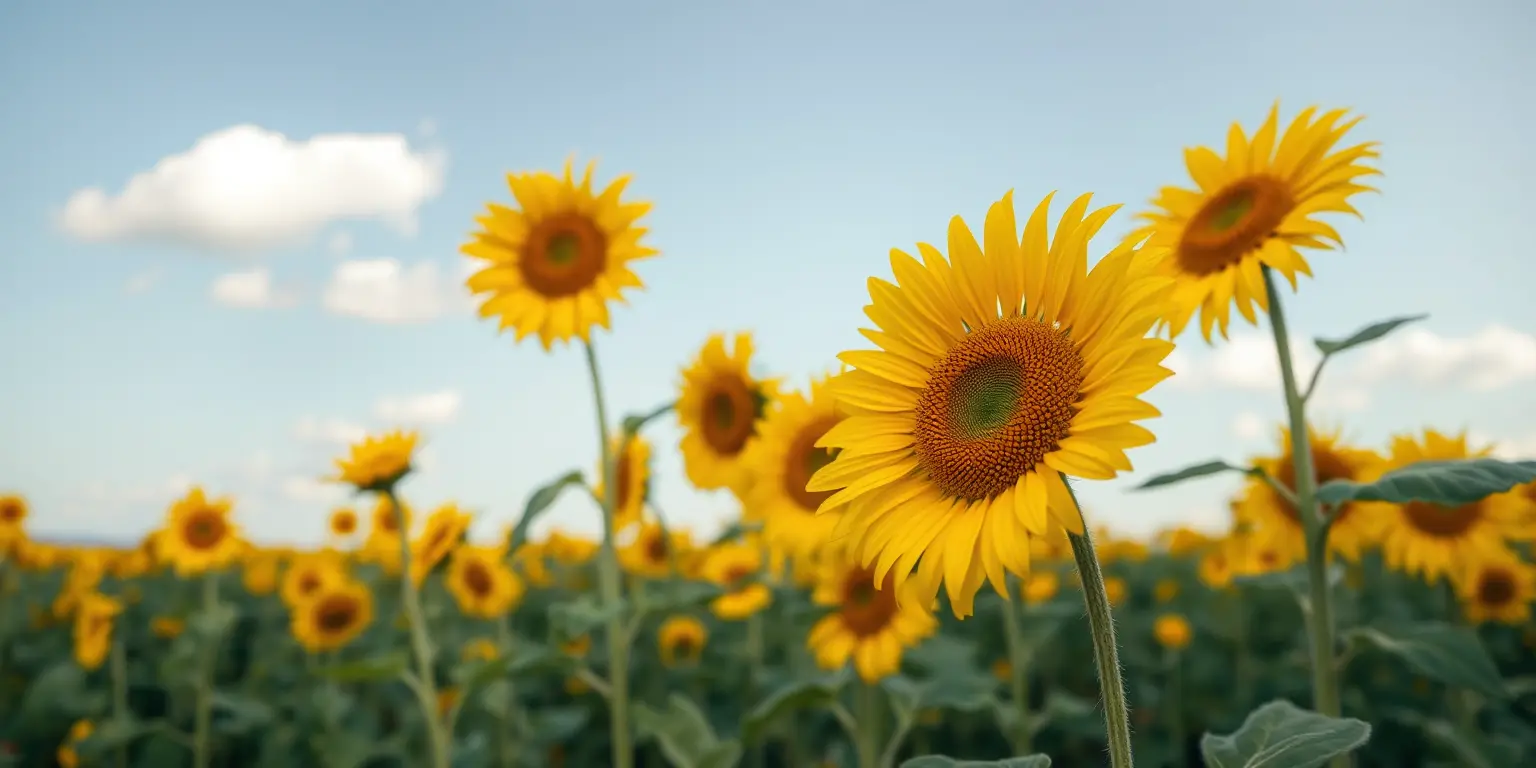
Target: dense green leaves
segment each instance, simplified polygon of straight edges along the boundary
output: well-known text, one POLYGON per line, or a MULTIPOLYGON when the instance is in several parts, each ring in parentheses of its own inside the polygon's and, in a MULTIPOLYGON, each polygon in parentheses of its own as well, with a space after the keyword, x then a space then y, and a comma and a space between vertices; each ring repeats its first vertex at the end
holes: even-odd
POLYGON ((529 529, 533 522, 558 499, 561 493, 569 486, 584 482, 583 474, 578 470, 572 470, 532 492, 526 504, 523 513, 509 536, 507 552, 515 552, 526 542, 529 529))
POLYGON ((635 707, 634 717, 635 725, 642 737, 655 739, 670 763, 676 768, 731 768, 741 756, 741 746, 735 740, 722 740, 718 738, 701 710, 687 697, 674 693, 668 699, 666 709, 656 710, 642 703, 635 707))
POLYGON ((550 637, 554 643, 564 643, 577 639, 603 627, 612 618, 622 616, 626 608, 626 602, 621 600, 614 604, 604 605, 595 594, 583 594, 573 599, 553 605, 549 610, 550 637))
POLYGON ((1035 754, 990 761, 958 760, 944 756, 930 755, 912 758, 902 763, 900 768, 1051 768, 1052 762, 1049 756, 1042 754, 1035 754))
POLYGON ((1173 472, 1157 475, 1145 482, 1135 487, 1136 491, 1168 486, 1203 477, 1228 472, 1244 472, 1244 469, 1220 460, 1215 460, 1192 466, 1173 472))
POLYGON ((1344 339, 1336 340, 1316 339, 1314 343, 1319 351, 1326 356, 1331 356, 1355 347, 1375 341, 1405 325, 1426 319, 1428 314, 1420 314, 1381 321, 1362 328, 1344 339))
POLYGON ((360 682, 398 679, 408 668, 410 656, 404 650, 397 650, 362 659, 321 667, 317 671, 322 677, 339 682, 360 682))
POLYGON ((825 706, 834 700, 850 678, 846 671, 807 680, 793 681, 780 687, 751 709, 742 721, 742 739, 747 744, 756 744, 771 726, 792 712, 825 706))
POLYGON ((1536 461, 1505 461, 1489 458, 1419 462, 1387 472, 1374 482, 1330 481, 1320 488, 1319 497, 1324 503, 1335 505, 1351 501, 1382 501, 1401 504, 1413 501, 1419 501, 1448 506, 1458 506, 1478 501, 1488 496, 1508 491, 1517 485, 1536 481, 1536 461))
POLYGON ((1333 718, 1299 708, 1287 701, 1277 700, 1264 705, 1250 713, 1240 728, 1233 734, 1222 736, 1207 733, 1201 740, 1201 750, 1208 768, 1314 768, 1337 756, 1353 751, 1367 742, 1371 731, 1370 724, 1351 718, 1333 718))
POLYGON ((1368 627, 1355 628, 1345 634, 1345 640, 1357 649, 1366 646, 1377 648, 1399 658, 1415 671, 1427 677, 1450 685, 1469 689, 1496 699, 1508 698, 1508 692, 1496 666, 1476 634, 1469 629, 1438 622, 1428 622, 1386 631, 1368 627))

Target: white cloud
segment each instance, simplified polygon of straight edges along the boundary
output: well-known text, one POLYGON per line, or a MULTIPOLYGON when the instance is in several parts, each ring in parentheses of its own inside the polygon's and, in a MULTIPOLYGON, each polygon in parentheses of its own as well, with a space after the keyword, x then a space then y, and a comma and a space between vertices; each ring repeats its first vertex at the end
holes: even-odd
POLYGON ((160 281, 161 273, 159 269, 151 269, 128 278, 124 285, 124 291, 129 294, 140 294, 148 292, 160 281))
POLYGON ((314 443, 337 444, 348 444, 362 439, 366 434, 366 429, 362 426, 337 419, 323 419, 307 416, 300 419, 294 430, 294 436, 300 441, 314 443))
POLYGON ((280 486, 281 493, 287 499, 292 501, 330 505, 341 504, 346 498, 349 492, 339 484, 322 481, 319 477, 303 475, 293 475, 283 479, 280 486))
POLYGON ((1536 432, 1509 438, 1493 438, 1483 433, 1475 431, 1469 431, 1468 438, 1469 445, 1475 447, 1490 446, 1495 457, 1506 460, 1536 460, 1536 432))
POLYGON ((353 245, 353 239, 350 233, 345 231, 339 231, 332 234, 327 243, 327 249, 332 255, 341 256, 350 252, 353 245))
POLYGON ((1266 436, 1272 428, 1271 424, 1256 413, 1245 411, 1237 415, 1234 420, 1232 426, 1233 435, 1244 441, 1251 441, 1260 439, 1266 436))
POLYGON ((375 414, 381 421, 421 425, 443 424, 451 421, 457 416, 462 400, 460 393, 452 389, 404 397, 387 397, 379 400, 375 408, 375 414))
POLYGON ((467 309, 471 304, 467 289, 458 281, 449 276, 436 262, 419 262, 407 268, 395 259, 348 260, 337 266, 325 291, 323 301, 325 308, 335 314, 355 317, 379 323, 402 324, 425 322, 451 312, 467 309))
POLYGON ((296 301, 292 291, 275 287, 269 271, 264 267, 250 270, 228 273, 215 279, 209 292, 215 301, 228 306, 244 308, 269 308, 290 306, 296 301))
POLYGON ((320 134, 302 142, 254 125, 238 125, 205 135, 185 152, 163 158, 149 170, 134 175, 116 196, 94 186, 71 194, 58 218, 63 230, 82 240, 166 242, 212 249, 258 249, 301 240, 333 220, 379 218, 408 233, 414 232, 416 211, 442 189, 445 161, 439 152, 414 152, 401 134, 320 134))

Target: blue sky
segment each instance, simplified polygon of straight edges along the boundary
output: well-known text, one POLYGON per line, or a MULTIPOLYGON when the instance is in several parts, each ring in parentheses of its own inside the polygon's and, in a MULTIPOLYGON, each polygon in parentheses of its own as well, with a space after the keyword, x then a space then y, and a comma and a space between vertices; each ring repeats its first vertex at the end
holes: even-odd
MULTIPOLYGON (((407 9, 343 0, 324 3, 8 3, 0 11, 0 231, 0 360, 0 486, 29 496, 38 535, 140 536, 188 480, 238 497, 241 520, 259 540, 316 541, 332 499, 313 486, 351 429, 421 422, 429 444, 422 473, 406 489, 418 505, 454 498, 481 512, 486 533, 514 518, 544 479, 595 462, 594 422, 579 351, 516 346, 467 309, 456 250, 485 201, 508 199, 502 174, 596 156, 601 178, 632 172, 631 193, 655 201, 652 241, 664 254, 639 269, 647 285, 598 343, 616 413, 646 410, 671 398, 679 369, 711 330, 753 329, 765 369, 801 381, 857 347, 868 275, 886 275, 888 248, 941 239, 950 215, 975 217, 1010 187, 1025 207, 1052 190, 1140 207, 1162 184, 1187 183, 1181 148, 1221 140, 1233 119, 1252 127, 1278 97, 1286 117, 1308 103, 1358 108, 1368 116, 1356 136, 1384 142, 1382 194, 1360 200, 1366 222, 1340 222, 1349 250, 1314 258, 1316 276, 1287 305, 1300 335, 1340 335, 1379 318, 1430 311, 1422 328, 1339 365, 1324 385, 1323 416, 1366 444, 1421 425, 1470 429, 1512 454, 1536 454, 1536 324, 1525 230, 1533 197, 1536 11, 1517 2, 1300 2, 1251 11, 1226 2, 1136 4, 940 3, 438 3, 407 9), (65 204, 90 187, 116 197, 132 179, 220 130, 251 125, 300 143, 329 134, 370 134, 386 168, 352 208, 334 202, 301 166, 248 162, 217 178, 220 192, 176 208, 175 187, 140 190, 170 206, 155 226, 71 227, 65 204), (283 172, 301 180, 287 195, 262 195, 283 172), (260 249, 249 244, 273 231, 295 237, 260 249)), ((1274 358, 1257 328, 1214 350, 1189 337, 1177 352, 1180 375, 1157 390, 1159 444, 1133 453, 1137 474, 1085 490, 1092 519, 1134 534, 1182 521, 1218 523, 1233 482, 1214 480, 1154 494, 1126 494, 1129 484, 1185 463, 1262 452, 1281 413, 1279 393, 1262 385, 1274 358)), ((670 516, 705 531, 733 512, 732 500, 686 487, 670 423, 657 429, 656 497, 670 516)), ((596 530, 591 505, 572 495, 541 525, 596 530)), ((1106 231, 1117 236, 1129 227, 1128 209, 1106 231)))

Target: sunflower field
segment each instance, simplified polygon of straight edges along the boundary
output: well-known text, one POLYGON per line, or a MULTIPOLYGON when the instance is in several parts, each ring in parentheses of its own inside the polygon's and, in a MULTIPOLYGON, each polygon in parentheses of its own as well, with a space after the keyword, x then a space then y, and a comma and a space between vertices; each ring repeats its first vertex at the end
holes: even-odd
POLYGON ((1208 461, 1145 478, 1143 490, 1226 472, 1245 477, 1222 534, 1173 528, 1149 540, 1120 539, 1078 506, 1075 485, 1131 472, 1127 451, 1155 441, 1159 412, 1142 398, 1173 373, 1163 365, 1176 343, 1221 344, 1234 320, 1271 329, 1277 350, 1291 349, 1280 288, 1312 273, 1306 258, 1343 248, 1328 215, 1348 213, 1377 172, 1378 145, 1348 140, 1360 117, 1309 107, 1282 124, 1277 105, 1251 133, 1234 124, 1225 147, 1186 150, 1190 185, 1164 187, 1117 240, 1100 233, 1118 209, 1079 196, 1053 216, 1051 198, 1000 197, 980 219, 952 218, 942 244, 890 250, 890 273, 869 279, 867 348, 839 354, 840 368, 800 389, 756 373, 752 335, 714 333, 681 368, 676 399, 644 414, 609 414, 593 332, 643 284, 634 269, 660 252, 646 242, 648 203, 627 198, 629 178, 596 184, 592 168, 509 174, 511 201, 490 203, 462 252, 481 264, 467 282, 483 317, 547 350, 579 345, 587 360, 601 462, 533 490, 517 523, 492 545, 466 539, 473 513, 452 503, 420 505, 409 485, 420 435, 402 430, 367 437, 338 458, 330 480, 356 490, 356 505, 332 513, 327 546, 305 550, 258 547, 241 536, 239 501, 197 487, 169 502, 164 524, 132 548, 75 548, 28 537, 25 489, 0 497, 0 766, 313 768, 591 766, 940 768, 944 766, 1507 767, 1536 764, 1536 461, 1501 461, 1465 436, 1410 424, 1386 445, 1356 445, 1310 424, 1306 405, 1329 360, 1427 318, 1403 316, 1315 343, 1323 361, 1307 382, 1278 354, 1288 419, 1268 456, 1208 461), (672 527, 648 497, 653 449, 646 428, 675 418, 688 481, 740 500, 740 519, 711 541, 672 527), (530 526, 563 494, 589 495, 604 535, 530 537, 530 526))

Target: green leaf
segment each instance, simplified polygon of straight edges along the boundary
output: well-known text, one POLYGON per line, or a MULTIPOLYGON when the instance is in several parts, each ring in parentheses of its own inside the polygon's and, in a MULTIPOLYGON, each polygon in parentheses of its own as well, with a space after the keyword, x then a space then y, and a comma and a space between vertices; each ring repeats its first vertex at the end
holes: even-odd
POLYGON ((1378 322, 1360 329, 1343 340, 1334 340, 1316 339, 1314 343, 1322 355, 1329 356, 1380 339, 1403 325, 1427 319, 1429 315, 1421 314, 1406 316, 1378 322))
POLYGON ((1492 699, 1506 700, 1509 693, 1495 664, 1475 632, 1470 629, 1439 622, 1427 622, 1385 631, 1367 627, 1354 628, 1345 633, 1345 640, 1355 647, 1372 646, 1396 656, 1421 675, 1446 684, 1473 690, 1492 699))
POLYGON ((112 718, 97 724, 91 735, 77 746, 77 752, 84 762, 88 763, 112 751, 128 746, 147 733, 159 731, 166 727, 163 721, 142 721, 129 718, 112 718))
POLYGON ((216 642, 226 636, 240 616, 234 605, 227 603, 219 603, 192 614, 188 619, 183 636, 192 636, 198 644, 216 642))
POLYGON ((710 546, 719 546, 723 544, 740 538, 743 534, 749 530, 748 526, 739 522, 733 522, 725 527, 715 538, 710 546))
POLYGON ((569 486, 583 482, 584 478, 580 470, 572 470, 534 491, 529 498, 522 515, 509 535, 507 553, 516 553, 526 541, 530 526, 543 512, 555 502, 563 491, 569 486))
POLYGON ((215 691, 212 698, 216 729, 223 736, 243 736, 263 729, 274 720, 274 712, 270 706, 258 700, 237 694, 220 691, 215 691))
POLYGON ((591 718, 591 713, 586 707, 563 707, 546 705, 530 712, 531 730, 542 741, 550 743, 563 742, 579 734, 591 718))
POLYGON ((615 605, 602 605, 596 596, 589 594, 582 594, 576 598, 552 605, 549 609, 549 626, 551 639, 557 644, 572 641, 602 627, 612 618, 622 616, 626 606, 622 600, 615 605))
POLYGON ((977 673, 958 675, 941 675, 925 681, 918 686, 918 700, 920 709, 945 709, 974 712, 989 708, 994 704, 997 685, 996 679, 988 675, 977 673))
POLYGON ((900 764, 900 768, 1049 768, 1052 764, 1051 758, 1043 753, 1024 756, 1014 757, 991 761, 957 760, 949 757, 934 755, 914 757, 900 764))
POLYGON ((622 422, 622 429, 625 434, 632 436, 637 434, 649 423, 672 411, 675 403, 667 403, 646 414, 634 414, 626 416, 622 422))
POLYGON ((665 584, 656 600, 648 606, 651 611, 662 613, 681 610, 704 604, 724 593, 723 588, 715 583, 677 579, 665 584))
POLYGON ((1082 613, 1082 605, 1054 603, 1027 607, 1019 628, 1019 641, 1020 649, 1028 658, 1049 642, 1059 631, 1066 622, 1077 619, 1082 613))
POLYGON ((1201 741, 1201 751, 1208 768, 1315 768, 1335 757, 1351 752, 1368 742, 1371 726, 1355 718, 1333 718, 1302 709, 1284 700, 1276 700, 1252 710, 1236 733, 1224 736, 1206 733, 1201 741))
POLYGON ((1413 710, 1400 709, 1392 712, 1392 717, 1429 736, 1431 740, 1456 756, 1458 766, 1465 768, 1503 768, 1519 764, 1520 751, 1519 744, 1500 739, 1496 734, 1471 733, 1458 728, 1443 720, 1427 718, 1413 710))
POLYGON ((1422 461, 1387 472, 1374 482, 1358 483, 1345 480, 1336 480, 1323 484, 1319 490, 1319 497, 1324 503, 1335 505, 1351 501, 1382 501, 1399 504, 1416 501, 1454 507, 1475 502, 1488 496, 1508 491, 1515 486, 1536 481, 1536 461, 1505 461, 1489 458, 1422 461))
POLYGON ((721 741, 716 736, 704 715, 692 701, 681 694, 672 693, 664 710, 656 710, 643 703, 636 705, 634 715, 635 726, 642 738, 654 738, 668 761, 677 768, 729 768, 740 758, 741 748, 734 740, 721 741))
MULTIPOLYGON (((1303 596, 1307 595, 1310 588, 1310 577, 1306 565, 1299 565, 1290 569, 1253 575, 1234 576, 1233 583, 1260 588, 1271 588, 1286 589, 1303 596)), ((1326 571, 1327 582, 1330 588, 1335 587, 1342 582, 1346 570, 1342 564, 1330 563, 1326 571)))
POLYGON ((757 744, 771 726, 790 713, 807 709, 822 707, 834 700, 848 680, 847 668, 837 673, 814 679, 791 682, 780 687, 752 708, 745 716, 742 723, 742 741, 747 744, 757 744))
POLYGON ((1177 484, 1189 480, 1225 472, 1244 472, 1244 469, 1220 460, 1214 460, 1170 473, 1160 474, 1134 488, 1133 490, 1143 490, 1177 484))
POLYGON ((409 667, 409 655, 402 651, 395 651, 355 661, 321 667, 317 671, 320 676, 337 682, 368 682, 398 679, 409 667))
POLYGON ((58 718, 73 719, 90 713, 83 711, 80 706, 87 692, 86 676, 83 670, 72 659, 55 664, 43 671, 27 688, 21 706, 18 723, 45 722, 58 718))

